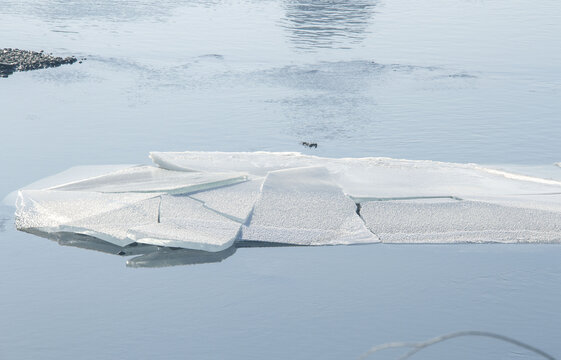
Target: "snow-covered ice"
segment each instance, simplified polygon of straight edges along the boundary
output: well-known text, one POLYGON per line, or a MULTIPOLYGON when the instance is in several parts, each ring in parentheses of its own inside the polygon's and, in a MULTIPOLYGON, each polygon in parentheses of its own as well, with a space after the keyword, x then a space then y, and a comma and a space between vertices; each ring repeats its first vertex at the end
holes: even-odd
POLYGON ((111 194, 92 192, 41 190, 21 190, 17 200, 16 221, 16 228, 31 232, 53 233, 60 232, 73 232, 93 236, 120 246, 126 245, 132 242, 127 236, 128 228, 157 221, 158 209, 160 201, 159 196, 152 194, 127 193, 123 194, 111 194))
POLYGON ((561 211, 539 210, 515 206, 501 205, 486 202, 449 199, 419 199, 362 202, 360 212, 368 228, 380 237, 381 241, 385 243, 476 243, 493 242, 510 243, 561 242, 561 211))
POLYGON ((324 245, 370 243, 379 242, 378 238, 366 229, 365 225, 356 212, 356 204, 343 194, 342 190, 333 182, 327 169, 320 167, 310 167, 273 171, 268 174, 262 188, 261 196, 256 203, 249 224, 243 227, 242 239, 249 240, 285 243, 299 245, 324 245))
POLYGON ((27 232, 54 234, 64 232, 92 236, 119 246, 136 243, 220 253, 236 243, 276 243, 292 245, 328 245, 384 242, 392 243, 525 242, 561 242, 561 181, 532 175, 530 167, 522 174, 477 165, 382 158, 324 158, 293 153, 255 152, 251 153, 197 152, 168 153, 154 152, 149 155, 159 167, 149 166, 78 167, 35 183, 20 192, 17 200, 16 227, 27 232))
POLYGON ((172 247, 178 247, 215 252, 223 250, 231 246, 238 236, 241 224, 206 208, 202 203, 186 196, 170 196, 162 195, 158 220, 149 224, 132 228, 128 231, 128 237, 136 242, 154 245, 172 247))
POLYGON ((204 206, 223 215, 241 223, 246 221, 260 193, 264 178, 257 178, 245 182, 196 193, 191 195, 191 197, 204 203, 204 206))

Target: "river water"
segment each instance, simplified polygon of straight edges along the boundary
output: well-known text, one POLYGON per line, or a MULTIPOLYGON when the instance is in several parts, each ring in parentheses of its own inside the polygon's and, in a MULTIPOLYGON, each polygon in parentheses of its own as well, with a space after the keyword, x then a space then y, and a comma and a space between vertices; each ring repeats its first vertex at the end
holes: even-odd
MULTIPOLYGON (((561 161, 561 36, 561 6, 556 2, 437 0, 424 4, 415 1, 213 0, 173 0, 151 1, 5 0, 0 3, 0 47, 41 50, 60 56, 75 55, 83 62, 58 68, 15 74, 0 80, 0 142, 3 171, 0 180, 0 197, 35 180, 80 164, 148 163, 147 151, 217 150, 224 151, 298 151, 321 156, 370 156, 480 163, 532 173, 536 167, 558 178, 553 163, 561 161), (317 149, 305 149, 301 141, 317 142, 317 149)), ((339 359, 356 358, 376 344, 395 341, 417 341, 457 330, 486 330, 515 338, 560 357, 561 314, 558 310, 561 278, 561 247, 548 245, 372 246, 240 249, 219 263, 146 269, 126 268, 122 257, 69 247, 13 230, 13 209, 5 207, 0 210, 0 357, 10 359, 153 359, 339 359)), ((531 353, 491 339, 455 339, 418 353, 414 358, 530 358, 531 353)), ((397 352, 378 353, 371 358, 396 359, 397 352)))

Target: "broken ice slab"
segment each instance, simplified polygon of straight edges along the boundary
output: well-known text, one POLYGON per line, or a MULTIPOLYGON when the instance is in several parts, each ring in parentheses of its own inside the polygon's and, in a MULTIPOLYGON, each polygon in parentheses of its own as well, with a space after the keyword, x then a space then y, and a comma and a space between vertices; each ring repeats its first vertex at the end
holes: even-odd
POLYGON ((242 239, 247 240, 273 242, 300 245, 326 245, 368 243, 379 242, 378 238, 368 230, 356 212, 357 208, 355 203, 346 196, 338 186, 334 184, 327 169, 318 167, 274 171, 268 174, 263 185, 261 194, 256 203, 248 225, 243 227, 242 234, 242 239))
POLYGON ((391 159, 387 158, 324 158, 293 153, 256 152, 251 153, 203 152, 150 152, 153 162, 163 168, 187 171, 239 171, 263 177, 267 172, 282 169, 309 166, 324 166, 329 170, 335 183, 341 187, 345 193, 361 201, 369 198, 447 196, 490 196, 549 193, 561 192, 561 181, 546 179, 535 176, 521 175, 483 167, 473 164, 460 164, 431 161, 391 159))
POLYGON ((136 242, 160 246, 177 247, 215 252, 223 250, 231 246, 238 237, 241 224, 204 207, 202 203, 187 196, 174 196, 162 195, 158 222, 134 227, 129 230, 128 237, 136 242))
POLYGON ((251 152, 211 152, 189 151, 187 152, 150 152, 150 157, 155 164, 162 168, 179 171, 216 171, 216 169, 221 169, 220 171, 246 172, 258 176, 265 176, 268 172, 283 169, 319 165, 322 158, 308 156, 295 152, 267 152, 263 151, 251 152))
POLYGON ((69 191, 86 191, 112 193, 135 192, 141 193, 150 192, 178 194, 199 191, 241 182, 246 181, 247 177, 245 174, 235 173, 182 172, 167 170, 151 166, 135 166, 95 177, 51 187, 50 190, 69 191))
POLYGON ((488 242, 511 243, 552 243, 561 241, 561 212, 518 207, 513 204, 497 204, 478 201, 447 199, 415 199, 372 201, 361 203, 360 213, 368 228, 380 238, 383 243, 484 243, 488 242))
POLYGON ((18 195, 18 191, 23 190, 45 190, 52 187, 60 185, 79 181, 90 178, 96 177, 117 171, 133 167, 135 165, 125 164, 120 164, 118 165, 95 165, 75 166, 56 174, 41 179, 10 193, 3 199, 2 203, 9 206, 14 206, 18 195))
POLYGON ((212 210, 233 220, 242 223, 246 221, 260 193, 264 178, 258 178, 241 183, 192 194, 189 196, 203 203, 205 207, 212 210))
POLYGON ((37 231, 47 233, 62 232, 71 232, 89 235, 112 243, 121 246, 127 245, 132 242, 126 235, 130 227, 157 222, 160 199, 158 194, 129 193, 125 194, 111 194, 91 192, 77 192, 46 190, 25 190, 20 192, 16 204, 16 229, 31 232, 37 231))

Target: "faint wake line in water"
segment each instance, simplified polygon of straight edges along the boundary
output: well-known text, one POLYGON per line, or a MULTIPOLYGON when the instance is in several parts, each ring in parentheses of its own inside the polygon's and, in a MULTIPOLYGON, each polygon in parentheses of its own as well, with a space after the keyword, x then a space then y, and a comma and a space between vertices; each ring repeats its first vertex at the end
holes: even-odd
POLYGON ((530 351, 550 360, 556 360, 554 357, 539 349, 512 338, 502 335, 494 333, 482 331, 461 331, 443 335, 421 342, 399 342, 382 344, 374 347, 359 357, 359 359, 364 359, 376 352, 387 349, 394 348, 410 347, 414 348, 401 357, 397 360, 404 360, 409 358, 425 348, 444 341, 459 337, 472 336, 487 337, 507 342, 530 351))

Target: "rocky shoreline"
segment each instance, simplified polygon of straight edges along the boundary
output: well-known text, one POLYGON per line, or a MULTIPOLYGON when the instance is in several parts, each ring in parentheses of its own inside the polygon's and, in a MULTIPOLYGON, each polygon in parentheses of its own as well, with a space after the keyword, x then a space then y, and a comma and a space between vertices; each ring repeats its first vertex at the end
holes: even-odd
POLYGON ((17 71, 25 71, 48 68, 60 66, 64 64, 72 64, 78 61, 76 57, 72 56, 64 58, 54 56, 51 54, 45 54, 42 50, 38 52, 18 49, 5 48, 0 51, 0 76, 5 78, 17 71))

